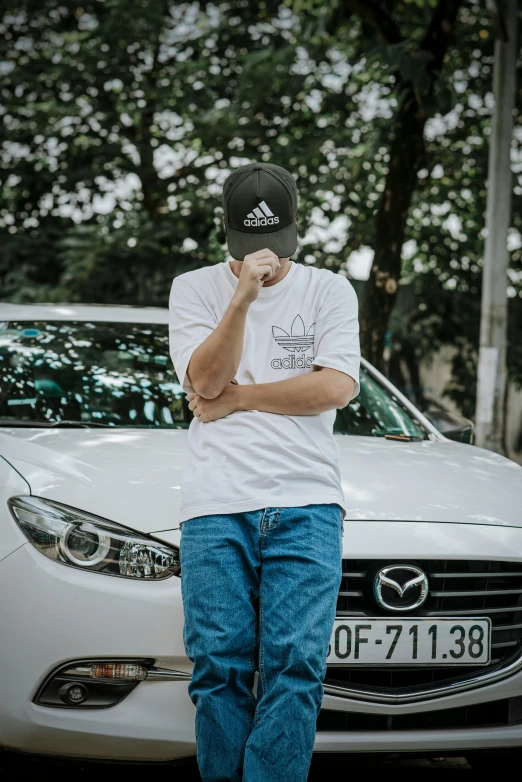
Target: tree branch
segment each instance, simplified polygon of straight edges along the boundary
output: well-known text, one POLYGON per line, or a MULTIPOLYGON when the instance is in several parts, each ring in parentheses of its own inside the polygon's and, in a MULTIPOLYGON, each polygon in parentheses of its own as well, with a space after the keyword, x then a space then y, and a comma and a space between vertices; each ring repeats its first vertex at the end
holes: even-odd
POLYGON ((506 27, 505 10, 502 3, 497 0, 486 0, 486 7, 492 19, 496 37, 503 41, 509 41, 509 34, 506 27))
POLYGON ((433 53, 434 58, 429 67, 433 70, 440 70, 452 35, 459 10, 463 3, 463 0, 440 0, 434 12, 428 29, 419 48, 433 53))
POLYGON ((383 42, 393 44, 400 43, 403 39, 398 26, 394 20, 381 8, 375 0, 344 0, 344 5, 346 9, 358 15, 374 29, 378 36, 383 42))

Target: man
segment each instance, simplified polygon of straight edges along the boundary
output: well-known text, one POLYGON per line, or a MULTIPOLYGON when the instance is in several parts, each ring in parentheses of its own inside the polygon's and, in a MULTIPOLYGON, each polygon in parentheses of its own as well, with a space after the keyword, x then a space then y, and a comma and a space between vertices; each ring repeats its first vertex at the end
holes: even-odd
POLYGON ((344 276, 290 261, 297 248, 297 191, 293 177, 282 167, 255 163, 236 169, 225 182, 222 196, 228 249, 233 259, 175 277, 170 296, 170 353, 194 415, 189 432, 190 456, 185 468, 181 512, 181 558, 185 648, 194 666, 188 693, 196 706, 197 762, 204 782, 227 780, 305 782, 310 764, 341 575, 342 528, 345 512, 336 444, 332 432, 336 411, 357 395, 360 360, 356 295, 344 276), (258 675, 256 696, 253 691, 256 670, 258 675))

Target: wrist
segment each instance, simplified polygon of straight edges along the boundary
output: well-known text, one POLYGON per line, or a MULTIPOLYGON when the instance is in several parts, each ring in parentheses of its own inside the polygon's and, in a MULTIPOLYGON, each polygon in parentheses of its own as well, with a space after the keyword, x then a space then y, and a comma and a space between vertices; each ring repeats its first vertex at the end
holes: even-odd
POLYGON ((246 315, 248 311, 251 302, 245 300, 240 293, 236 290, 234 294, 230 303, 230 308, 237 313, 246 315))
POLYGON ((247 393, 248 385, 232 385, 233 390, 234 408, 235 412, 247 410, 248 409, 247 400, 247 393))

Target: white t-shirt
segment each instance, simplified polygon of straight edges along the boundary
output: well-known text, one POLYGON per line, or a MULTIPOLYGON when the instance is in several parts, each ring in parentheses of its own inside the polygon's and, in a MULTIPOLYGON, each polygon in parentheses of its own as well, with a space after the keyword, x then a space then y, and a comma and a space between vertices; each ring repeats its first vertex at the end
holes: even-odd
MULTIPOLYGON (((189 458, 186 464, 181 490, 180 522, 197 516, 246 512, 268 507, 296 507, 310 504, 337 503, 345 509, 339 465, 339 450, 332 433, 336 410, 314 415, 284 415, 251 410, 235 412, 215 421, 203 423, 195 417, 189 426, 189 458)), ((351 283, 344 277, 327 270, 290 262, 291 267, 283 279, 274 285, 261 288, 258 298, 251 305, 247 314, 243 354, 235 379, 240 384, 269 383, 313 372, 313 364, 345 372, 357 382, 352 397, 358 395, 360 354, 357 298, 351 283)), ((194 392, 186 374, 192 352, 206 339, 222 319, 239 281, 226 261, 176 276, 171 287, 169 322, 170 352, 178 378, 185 391, 194 392)))

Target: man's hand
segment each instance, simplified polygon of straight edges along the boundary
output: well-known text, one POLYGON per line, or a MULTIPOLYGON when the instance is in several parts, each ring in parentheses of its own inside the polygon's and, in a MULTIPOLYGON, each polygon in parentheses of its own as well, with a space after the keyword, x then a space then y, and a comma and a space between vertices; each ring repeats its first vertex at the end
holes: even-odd
POLYGON ((222 418, 238 410, 238 400, 239 388, 237 384, 231 382, 226 386, 219 396, 212 399, 205 398, 196 393, 188 393, 187 398, 189 401, 189 408, 200 421, 205 423, 222 418))
POLYGON ((263 285, 263 283, 271 279, 276 275, 280 268, 280 262, 278 257, 273 252, 268 249, 262 249, 246 256, 242 262, 238 285, 233 297, 245 304, 250 304, 256 300, 263 285))

